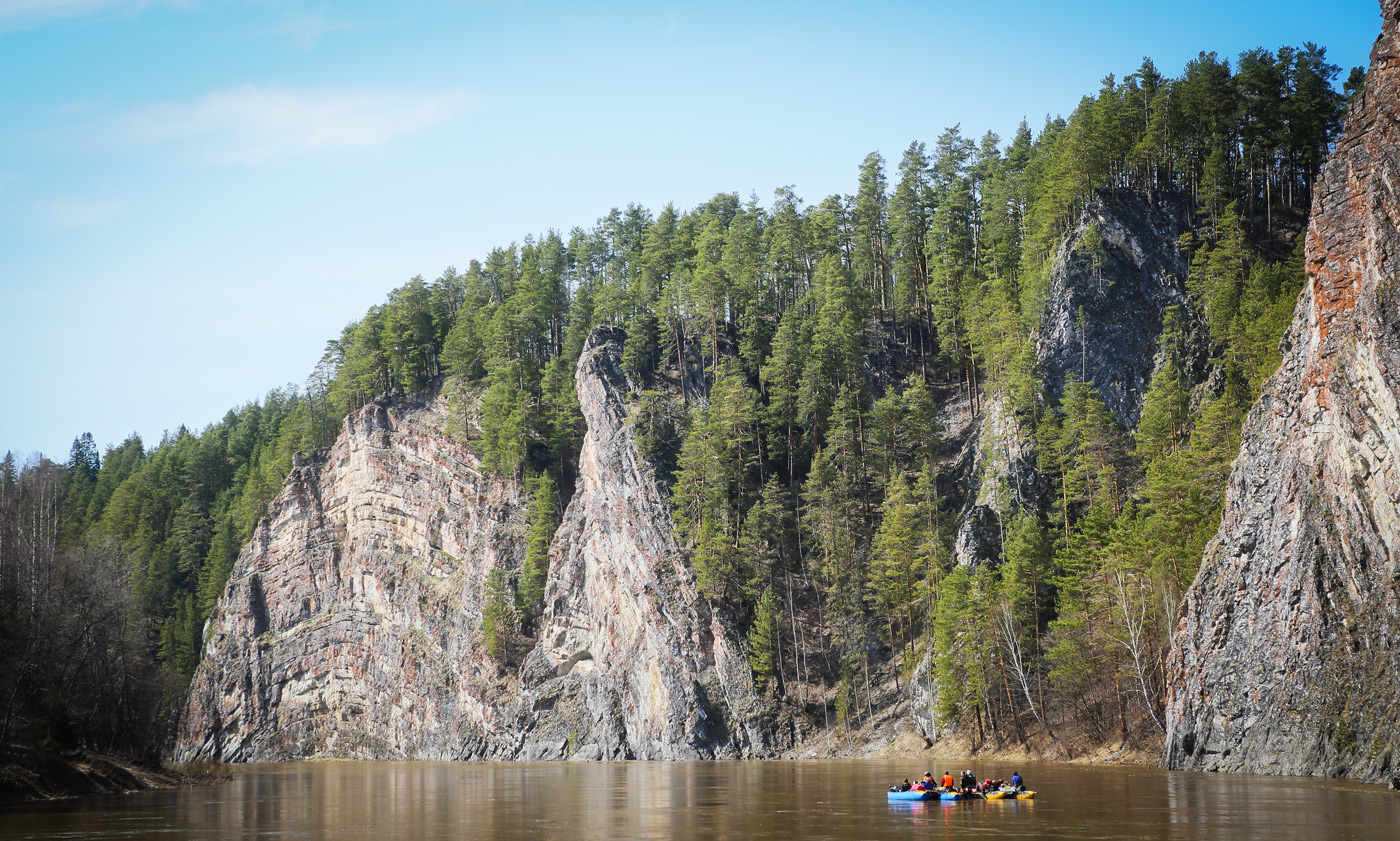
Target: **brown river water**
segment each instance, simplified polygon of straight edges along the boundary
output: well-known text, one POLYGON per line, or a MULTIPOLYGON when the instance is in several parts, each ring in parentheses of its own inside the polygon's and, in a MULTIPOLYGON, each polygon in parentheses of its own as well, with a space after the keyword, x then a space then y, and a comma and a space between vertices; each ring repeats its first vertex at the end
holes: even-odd
POLYGON ((825 760, 788 762, 536 764, 311 762, 239 767, 231 780, 214 786, 0 807, 0 839, 333 839, 387 841, 426 839, 804 839, 1171 839, 1301 841, 1336 839, 1400 839, 1400 794, 1378 787, 1309 779, 1175 773, 1152 769, 1029 763, 1015 766, 957 759, 926 768, 892 761, 825 760), (1008 777, 1018 769, 1037 793, 1036 800, 887 804, 885 787, 904 777, 968 768, 980 776, 1008 777))

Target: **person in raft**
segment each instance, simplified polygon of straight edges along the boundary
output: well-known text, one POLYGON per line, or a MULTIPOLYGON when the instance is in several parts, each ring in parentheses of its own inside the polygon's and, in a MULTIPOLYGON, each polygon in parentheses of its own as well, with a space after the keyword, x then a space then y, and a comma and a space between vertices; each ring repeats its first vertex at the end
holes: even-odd
POLYGON ((966 793, 976 789, 978 783, 976 778, 969 769, 962 774, 959 789, 966 793))
POLYGON ((1024 781, 1018 771, 1013 773, 1013 777, 1011 779, 1012 788, 1018 792, 1025 791, 1025 786, 1024 781))
POLYGON ((946 790, 951 791, 954 789, 954 779, 950 771, 945 771, 941 783, 941 787, 946 790))

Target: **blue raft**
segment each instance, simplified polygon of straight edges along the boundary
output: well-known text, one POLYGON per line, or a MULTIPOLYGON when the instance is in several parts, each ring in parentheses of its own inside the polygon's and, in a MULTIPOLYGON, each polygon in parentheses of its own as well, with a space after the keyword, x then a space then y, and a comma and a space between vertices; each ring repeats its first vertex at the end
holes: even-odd
POLYGON ((933 791, 914 791, 887 791, 887 800, 891 802, 911 801, 942 800, 952 801, 959 800, 965 797, 962 793, 954 791, 945 792, 933 791))

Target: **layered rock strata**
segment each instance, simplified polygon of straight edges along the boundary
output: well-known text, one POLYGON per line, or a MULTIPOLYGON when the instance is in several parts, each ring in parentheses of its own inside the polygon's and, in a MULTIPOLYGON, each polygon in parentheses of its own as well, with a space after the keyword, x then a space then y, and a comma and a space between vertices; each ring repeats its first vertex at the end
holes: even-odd
POLYGON ((1248 416, 1231 476, 1223 520, 1184 603, 1168 665, 1166 764, 1176 768, 1285 774, 1350 776, 1369 781, 1391 780, 1400 774, 1400 531, 1400 193, 1400 0, 1384 1, 1382 34, 1374 47, 1364 91, 1352 102, 1343 133, 1318 180, 1306 246, 1307 283, 1284 341, 1283 363, 1248 416))
POLYGON ((518 566, 526 513, 516 484, 479 475, 475 456, 445 432, 446 412, 441 401, 433 405, 369 404, 347 418, 341 434, 325 459, 295 467, 242 553, 205 631, 205 647, 181 716, 173 756, 178 760, 260 761, 312 756, 453 758, 462 754, 462 732, 492 733, 498 718, 488 678, 495 670, 479 643, 479 626, 485 578, 494 566, 518 566))
POLYGON ((205 632, 205 649, 179 721, 171 758, 258 761, 320 756, 437 759, 583 759, 739 757, 769 750, 740 637, 700 599, 669 528, 669 509, 638 452, 626 415, 627 384, 619 367, 620 339, 604 333, 594 339, 578 364, 578 397, 588 425, 577 488, 553 543, 538 645, 525 655, 518 675, 486 656, 480 626, 486 579, 492 569, 518 570, 524 546, 525 506, 517 483, 482 476, 471 449, 448 433, 447 402, 372 404, 350 416, 327 458, 295 468, 242 554, 205 632))

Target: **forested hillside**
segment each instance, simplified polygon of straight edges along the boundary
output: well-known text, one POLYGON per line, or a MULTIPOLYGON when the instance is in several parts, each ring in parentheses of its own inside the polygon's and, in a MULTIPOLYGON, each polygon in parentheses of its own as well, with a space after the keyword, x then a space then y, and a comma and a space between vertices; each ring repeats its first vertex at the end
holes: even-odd
POLYGON ((90 436, 79 436, 66 463, 8 458, 0 466, 0 680, 0 740, 140 750, 159 749, 165 713, 198 661, 202 629, 239 552, 300 453, 309 458, 334 439, 342 416, 383 395, 445 389, 486 469, 525 481, 533 498, 525 565, 495 577, 486 630, 503 638, 534 632, 552 532, 573 491, 583 428, 573 373, 588 334, 604 324, 625 331, 624 368, 634 387, 631 419, 673 502, 674 528, 706 597, 746 624, 756 685, 780 699, 796 684, 828 684, 832 722, 855 726, 872 715, 869 671, 909 672, 926 659, 937 687, 937 718, 985 743, 1072 732, 1096 740, 1149 738, 1161 726, 1162 664, 1177 606, 1219 521, 1222 492, 1244 414, 1279 361, 1278 342, 1303 282, 1298 243, 1318 169, 1361 74, 1355 70, 1340 93, 1322 47, 1248 51, 1232 63, 1205 52, 1172 79, 1148 62, 1120 80, 1111 75, 1068 117, 1004 138, 949 128, 930 144, 914 141, 893 165, 875 152, 860 162, 854 193, 807 203, 785 186, 767 203, 725 192, 692 209, 614 209, 590 229, 526 237, 431 281, 413 278, 333 340, 303 390, 275 391, 198 433, 182 428, 149 449, 136 437, 99 454, 90 436), (1096 266, 1094 226, 1069 234, 1095 197, 1136 192, 1187 206, 1195 223, 1177 245, 1189 265, 1189 302, 1168 314, 1135 427, 1123 427, 1083 375, 1049 383, 1035 353, 1054 261, 1069 247, 1096 266), (972 490, 939 414, 977 416, 995 406, 1026 432, 1044 494, 1030 499, 1001 493, 994 563, 955 564, 954 531, 972 490), (797 639, 796 611, 817 616, 818 637, 797 639), (1201 335, 1209 348, 1204 366, 1187 357, 1188 337, 1201 335))

